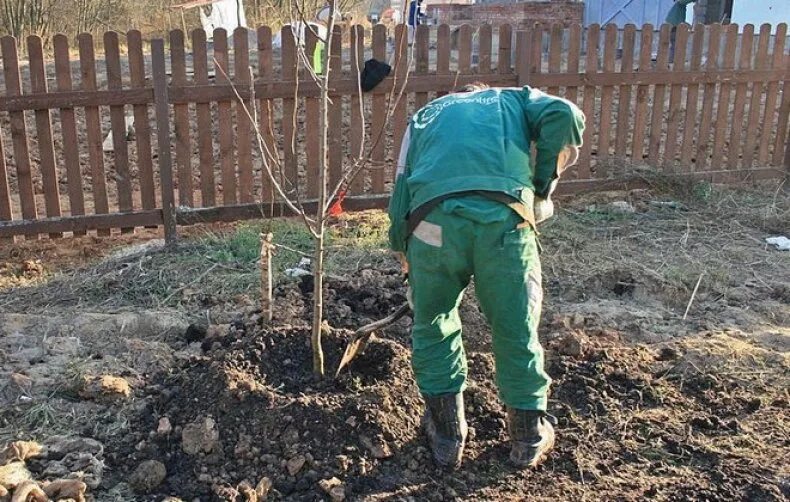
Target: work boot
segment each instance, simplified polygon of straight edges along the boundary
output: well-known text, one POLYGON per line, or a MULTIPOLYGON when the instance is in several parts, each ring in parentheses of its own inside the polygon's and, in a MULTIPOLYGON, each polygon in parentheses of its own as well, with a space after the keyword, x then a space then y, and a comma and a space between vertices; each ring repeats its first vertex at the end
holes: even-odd
POLYGON ((460 466, 468 428, 464 412, 463 393, 434 396, 423 396, 426 404, 426 410, 422 420, 422 425, 427 435, 434 458, 440 466, 455 469, 460 466))
POLYGON ((518 467, 536 467, 544 460, 545 456, 553 447, 555 439, 554 425, 556 424, 556 418, 543 411, 533 410, 520 410, 508 408, 507 412, 508 418, 508 426, 511 442, 510 460, 518 467))

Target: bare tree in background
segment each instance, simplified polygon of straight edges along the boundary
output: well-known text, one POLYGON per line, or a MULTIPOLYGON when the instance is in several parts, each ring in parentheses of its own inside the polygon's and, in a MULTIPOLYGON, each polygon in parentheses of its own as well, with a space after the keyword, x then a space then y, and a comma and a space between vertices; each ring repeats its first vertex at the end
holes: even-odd
POLYGON ((0 0, 0 28, 20 41, 29 35, 45 36, 49 34, 50 16, 54 0, 0 0))

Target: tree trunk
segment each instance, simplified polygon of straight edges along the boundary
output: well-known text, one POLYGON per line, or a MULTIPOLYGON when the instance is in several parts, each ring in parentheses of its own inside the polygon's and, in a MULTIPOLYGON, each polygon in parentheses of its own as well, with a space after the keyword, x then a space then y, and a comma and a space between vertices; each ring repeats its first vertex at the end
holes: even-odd
POLYGON ((320 137, 319 150, 319 189, 316 214, 317 236, 315 247, 313 275, 314 279, 313 304, 312 348, 313 352, 313 372, 318 377, 323 378, 325 374, 324 367, 324 356, 321 343, 323 316, 323 288, 326 217, 326 207, 328 176, 328 117, 329 95, 330 58, 332 47, 332 34, 334 30, 334 15, 337 0, 330 0, 330 9, 325 52, 322 59, 324 72, 321 79, 321 86, 319 102, 320 137))

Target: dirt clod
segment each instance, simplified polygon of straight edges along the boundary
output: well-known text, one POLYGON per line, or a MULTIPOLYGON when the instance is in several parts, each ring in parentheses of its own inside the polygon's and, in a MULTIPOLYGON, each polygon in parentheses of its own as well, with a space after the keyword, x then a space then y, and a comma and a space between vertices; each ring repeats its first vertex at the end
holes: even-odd
POLYGON ((575 331, 566 333, 559 341, 557 345, 557 350, 563 355, 579 358, 583 356, 589 341, 585 335, 575 331))
POLYGON ((74 479, 57 480, 47 483, 43 486, 44 491, 49 498, 53 500, 61 500, 68 499, 77 502, 84 502, 87 485, 82 481, 74 479))
POLYGON ((266 499, 273 485, 272 480, 268 477, 262 477, 254 489, 259 500, 262 501, 266 499))
POLYGON ((42 451, 42 446, 38 443, 34 441, 15 441, 10 443, 0 455, 0 465, 4 465, 14 461, 22 461, 22 462, 40 455, 42 451))
POLYGON ((162 435, 167 435, 171 433, 173 429, 170 421, 168 417, 161 417, 158 423, 156 433, 162 435))
POLYGON ((75 473, 79 473, 81 479, 91 489, 95 489, 101 484, 103 472, 105 467, 104 450, 103 444, 91 438, 63 436, 53 436, 44 441, 41 462, 43 469, 41 476, 46 479, 72 478, 75 473))
POLYGON ((286 464, 287 470, 290 476, 294 476, 303 468, 306 462, 306 458, 302 455, 298 455, 288 460, 286 464))
POLYGON ((37 483, 31 480, 29 480, 21 483, 14 489, 11 502, 46 502, 49 500, 46 494, 37 483))
POLYGON ((360 438, 360 442, 370 451, 374 458, 379 459, 385 459, 392 456, 392 451, 386 442, 369 438, 368 436, 362 435, 360 438))
POLYGON ((182 432, 182 447, 184 452, 190 455, 195 455, 201 452, 208 453, 212 452, 217 446, 219 438, 219 433, 216 429, 216 424, 213 418, 208 417, 204 417, 185 426, 182 432))
POLYGON ((23 462, 16 461, 0 467, 0 485, 10 490, 15 488, 26 481, 32 479, 32 475, 23 462))
POLYGON ((337 478, 332 476, 332 478, 319 481, 319 486, 330 498, 334 502, 342 502, 345 498, 345 489, 342 482, 337 478))
POLYGON ((167 473, 165 465, 161 462, 156 460, 148 460, 141 463, 132 474, 129 480, 129 484, 135 492, 145 494, 150 493, 163 482, 166 477, 167 473))
POLYGON ((127 399, 131 396, 131 386, 125 378, 109 375, 98 376, 86 377, 83 382, 83 385, 79 393, 81 398, 106 402, 110 402, 127 399))

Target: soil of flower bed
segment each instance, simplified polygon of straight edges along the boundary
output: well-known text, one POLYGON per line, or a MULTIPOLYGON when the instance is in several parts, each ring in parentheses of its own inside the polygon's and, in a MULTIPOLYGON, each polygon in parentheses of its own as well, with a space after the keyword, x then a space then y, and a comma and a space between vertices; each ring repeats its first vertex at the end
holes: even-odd
MULTIPOLYGON (((699 367, 697 344, 685 340, 653 346, 626 344, 620 332, 586 321, 580 326, 546 321, 547 370, 554 380, 549 411, 558 417, 558 442, 546 463, 535 471, 521 471, 508 465, 505 414, 496 394, 493 355, 476 349, 490 336, 475 308, 464 307, 470 378, 466 401, 470 435, 462 468, 452 473, 435 467, 418 426, 423 406, 410 369, 408 317, 375 339, 339 378, 316 379, 312 374, 309 335, 309 284, 278 287, 278 310, 271 326, 252 313, 221 329, 193 339, 196 353, 187 361, 155 377, 143 392, 146 405, 130 419, 132 433, 96 438, 105 443, 109 475, 106 486, 125 480, 143 460, 160 460, 167 468, 167 478, 150 495, 140 495, 138 500, 161 500, 165 494, 187 500, 246 500, 243 485, 256 486, 265 477, 272 482, 269 498, 296 500, 329 500, 321 481, 336 477, 347 500, 450 500, 455 498, 487 500, 592 498, 598 500, 782 500, 790 489, 787 473, 776 457, 787 445, 787 396, 764 379, 754 379, 743 372, 713 375, 699 367), (164 417, 173 429, 156 432, 164 417), (195 451, 195 429, 202 431, 195 451)), ((386 315, 404 302, 404 289, 396 271, 365 271, 353 279, 329 281, 326 306, 329 328, 323 338, 328 373, 333 373, 353 328, 386 315)))

